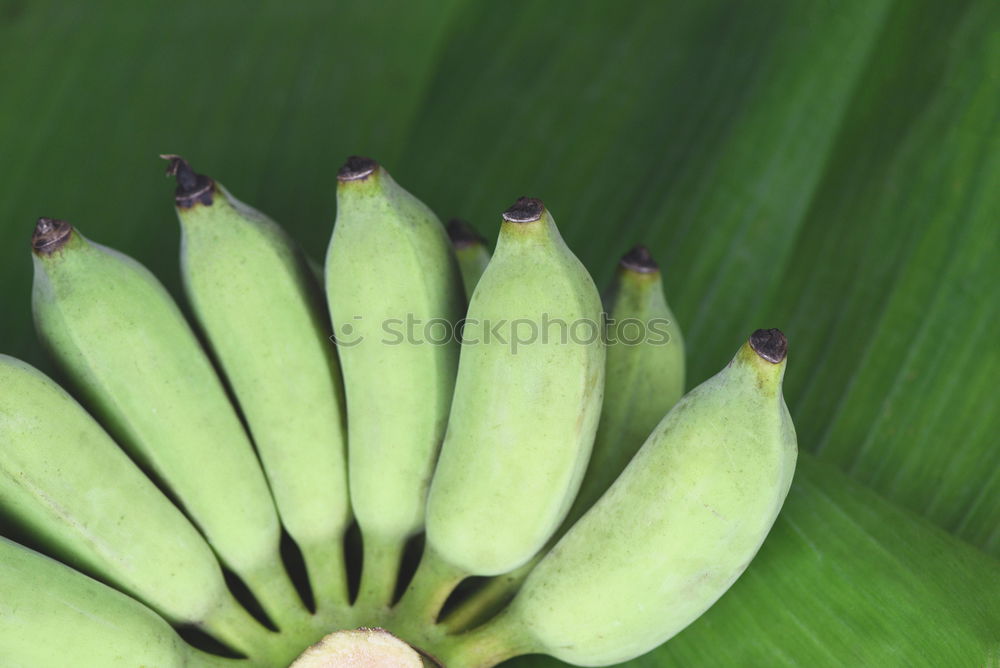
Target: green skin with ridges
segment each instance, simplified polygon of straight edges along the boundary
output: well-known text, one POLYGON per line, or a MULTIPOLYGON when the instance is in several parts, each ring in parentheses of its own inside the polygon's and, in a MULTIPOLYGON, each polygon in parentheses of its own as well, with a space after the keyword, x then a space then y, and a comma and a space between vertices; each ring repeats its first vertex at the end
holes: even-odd
POLYGON ((776 364, 766 361, 746 343, 724 370, 687 394, 665 417, 615 483, 533 571, 510 606, 494 623, 512 646, 518 643, 576 665, 599 666, 622 662, 651 650, 689 625, 727 590, 753 558, 778 514, 791 482, 797 452, 795 432, 780 390, 786 361, 776 364))
POLYGON ((343 559, 343 535, 351 520, 346 463, 346 414, 340 370, 321 291, 299 250, 283 230, 265 216, 233 198, 221 185, 215 184, 210 203, 176 208, 182 231, 181 267, 185 288, 195 314, 235 394, 246 419, 266 473, 283 524, 302 551, 318 608, 330 614, 349 603, 343 559))
MULTIPOLYGON (((551 326, 547 343, 540 338, 544 315, 571 325, 583 321, 599 328, 603 314, 598 292, 586 270, 564 243, 549 212, 543 211, 540 219, 532 222, 503 222, 495 252, 470 301, 453 404, 447 433, 430 492, 427 519, 427 542, 438 558, 466 575, 495 575, 519 567, 541 548, 562 521, 578 489, 596 432, 604 386, 605 350, 601 336, 591 336, 589 342, 561 341, 558 325, 551 326), (539 337, 529 343, 514 344, 530 334, 526 320, 535 325, 539 337)), ((593 331, 583 324, 577 337, 584 341, 593 331)))
POLYGON ((162 618, 140 603, 47 557, 0 537, 0 580, 3 584, 3 594, 0 598, 0 618, 3 622, 3 631, 0 635, 0 659, 6 668, 37 668, 41 666, 72 666, 81 668, 251 668, 249 661, 227 659, 204 653, 188 646, 162 618))
POLYGON ((239 620, 245 633, 266 635, 265 630, 240 608, 226 586, 218 563, 209 545, 174 505, 154 486, 80 405, 48 377, 21 361, 0 354, 0 443, 0 506, 5 517, 28 536, 67 563, 110 583, 147 604, 173 623, 194 625, 231 642, 240 643, 227 626, 217 626, 217 619, 239 620))
POLYGON ((365 178, 339 182, 337 194, 338 212, 326 261, 327 295, 335 331, 340 339, 339 353, 347 396, 350 488, 352 506, 363 536, 364 562, 357 607, 375 613, 390 604, 405 541, 423 528, 427 491, 445 428, 453 391, 459 349, 453 338, 441 346, 425 341, 423 325, 435 319, 455 324, 464 313, 464 300, 458 267, 443 225, 427 207, 395 183, 381 166, 365 178), (417 340, 385 331, 384 326, 397 333, 405 333, 408 314, 421 322, 415 333, 417 340))
MULTIPOLYGON (((659 422, 683 394, 685 378, 685 354, 681 330, 667 303, 659 270, 640 272, 621 265, 604 297, 606 310, 610 317, 604 399, 600 421, 589 464, 578 494, 560 531, 568 530, 612 484, 659 422), (644 330, 639 330, 627 322, 643 324, 644 330)), ((543 550, 525 565, 490 582, 455 609, 443 622, 451 631, 463 630, 485 620, 513 596, 530 572, 548 551, 543 550)))
POLYGON ((53 253, 34 253, 33 311, 39 336, 92 411, 127 450, 171 491, 206 537, 223 563, 243 579, 276 624, 307 614, 285 571, 279 555, 280 525, 271 494, 252 445, 202 347, 167 291, 146 268, 125 255, 91 242, 74 230, 66 243, 53 253))

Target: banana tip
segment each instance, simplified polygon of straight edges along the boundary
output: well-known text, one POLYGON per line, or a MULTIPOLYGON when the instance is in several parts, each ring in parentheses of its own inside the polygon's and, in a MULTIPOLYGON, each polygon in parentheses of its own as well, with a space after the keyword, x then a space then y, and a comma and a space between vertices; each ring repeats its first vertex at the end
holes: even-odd
POLYGON ((451 218, 446 225, 446 229, 453 246, 461 248, 485 243, 483 237, 467 222, 458 218, 451 218))
POLYGON ((337 179, 341 182, 364 180, 378 169, 378 163, 371 158, 359 156, 350 156, 337 172, 337 179))
POLYGON ((63 220, 42 217, 38 219, 35 228, 32 238, 32 248, 38 255, 52 255, 66 244, 72 235, 73 229, 71 224, 63 220))
POLYGON ((621 258, 619 265, 625 269, 640 273, 654 273, 659 271, 659 265, 653 258, 648 248, 642 245, 636 245, 621 258))
POLYGON ((518 223, 525 223, 534 222, 540 220, 545 210, 544 202, 540 199, 525 197, 520 197, 515 203, 502 214, 504 220, 509 222, 518 223))
POLYGON ((750 337, 749 342, 754 351, 762 358, 774 364, 778 364, 784 360, 787 354, 787 340, 784 334, 778 329, 757 329, 750 337))
POLYGON ((194 171, 191 166, 183 157, 173 154, 161 154, 160 157, 168 161, 166 174, 175 178, 177 182, 177 186, 175 190, 175 204, 181 208, 189 208, 199 203, 206 205, 212 205, 215 183, 211 178, 194 171))

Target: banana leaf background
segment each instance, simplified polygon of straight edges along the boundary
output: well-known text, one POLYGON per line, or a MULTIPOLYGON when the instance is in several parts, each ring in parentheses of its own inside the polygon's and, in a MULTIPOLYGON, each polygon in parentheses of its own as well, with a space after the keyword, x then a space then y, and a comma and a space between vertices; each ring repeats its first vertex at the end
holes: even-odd
MULTIPOLYGON (((314 257, 322 258, 333 223, 336 168, 351 152, 372 156, 443 217, 463 216, 494 240, 501 211, 520 194, 544 197, 566 240, 602 285, 619 255, 636 242, 646 243, 663 266, 669 298, 688 339, 689 384, 696 384, 725 364, 748 333, 758 327, 781 327, 791 341, 785 394, 799 433, 801 464, 785 509, 756 561, 715 607, 680 635, 630 666, 807 665, 1000 666, 1000 344, 1000 6, 993 0, 801 0, 616 2, 283 2, 0 2, 0 350, 51 370, 34 339, 30 310, 30 233, 38 215, 68 218, 90 237, 141 259, 179 296, 178 229, 159 153, 176 152, 285 225, 314 257)), ((542 667, 562 664, 534 656, 511 664, 542 667)))

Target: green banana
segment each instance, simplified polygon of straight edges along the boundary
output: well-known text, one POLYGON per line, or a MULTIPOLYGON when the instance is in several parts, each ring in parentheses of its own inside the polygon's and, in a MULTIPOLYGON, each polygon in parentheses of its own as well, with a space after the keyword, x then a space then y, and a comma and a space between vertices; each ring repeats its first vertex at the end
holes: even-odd
POLYGON ((474 665, 473 658, 485 654, 543 652, 575 665, 598 666, 622 662, 647 652, 679 632, 711 606, 744 571, 769 531, 789 490, 797 453, 795 431, 781 393, 787 346, 784 335, 775 329, 755 331, 725 369, 687 394, 663 419, 616 482, 532 572, 509 607, 448 656, 450 666, 474 665))
POLYGON ((0 537, 0 580, 3 584, 0 600, 0 618, 3 622, 3 631, 0 635, 0 663, 6 668, 36 668, 52 666, 72 666, 79 668, 236 668, 252 666, 247 660, 227 659, 202 652, 187 645, 165 621, 140 603, 47 557, 0 537))
POLYGON ((21 361, 0 354, 0 443, 0 514, 62 560, 129 593, 174 623, 196 625, 245 651, 250 643, 269 634, 239 606, 228 590, 213 551, 191 524, 129 459, 81 406, 48 377, 21 361))
POLYGON ((327 295, 338 344, 347 397, 350 489, 353 509, 363 536, 364 562, 357 605, 365 609, 384 609, 392 600, 404 542, 423 527, 427 489, 444 431, 451 400, 458 357, 458 343, 449 331, 462 315, 464 303, 457 264, 442 224, 426 206, 396 184, 386 171, 371 159, 351 157, 338 173, 337 215, 326 263, 327 295))
POLYGON ((608 315, 608 348, 604 405, 592 455, 578 495, 567 519, 567 527, 581 517, 613 483, 652 431, 684 393, 685 373, 684 345, 681 331, 667 303, 659 267, 645 247, 640 245, 633 248, 621 258, 614 280, 604 299, 608 315))
POLYGON ((428 501, 426 554, 400 607, 412 616, 435 617, 452 587, 467 575, 497 575, 519 567, 541 549, 565 517, 581 481, 597 427, 604 385, 605 361, 602 309, 598 293, 587 271, 564 243, 552 218, 540 200, 523 197, 504 214, 495 254, 473 293, 468 312, 452 411, 428 501))
POLYGON ((303 256, 285 232, 267 217, 232 197, 222 185, 196 172, 179 156, 162 156, 170 160, 168 173, 177 177, 175 204, 182 231, 181 273, 189 300, 245 416, 269 481, 282 522, 302 552, 318 607, 347 605, 348 601, 342 537, 351 520, 346 472, 346 432, 343 391, 335 349, 329 338, 329 321, 319 288, 303 256))
MULTIPOLYGON (((645 246, 636 246, 622 257, 612 284, 605 294, 608 338, 604 403, 590 461, 578 494, 560 530, 550 542, 550 546, 588 510, 620 474, 653 429, 683 394, 685 371, 684 346, 680 329, 666 301, 659 267, 645 246)), ((533 568, 548 553, 546 548, 526 564, 487 583, 449 614, 442 622, 453 631, 469 628, 499 610, 515 593, 533 568)))
POLYGON ((446 228, 454 249, 461 275, 466 297, 471 298, 475 288, 490 260, 491 255, 486 242, 471 225, 460 219, 455 218, 448 221, 446 228))
POLYGON ((173 300, 153 275, 138 262, 118 252, 90 242, 66 222, 43 218, 38 221, 33 240, 35 275, 32 307, 39 336, 94 412, 117 440, 174 495, 217 552, 222 562, 243 579, 275 623, 284 624, 283 618, 307 614, 283 567, 279 552, 280 526, 269 489, 252 446, 210 362, 173 300))

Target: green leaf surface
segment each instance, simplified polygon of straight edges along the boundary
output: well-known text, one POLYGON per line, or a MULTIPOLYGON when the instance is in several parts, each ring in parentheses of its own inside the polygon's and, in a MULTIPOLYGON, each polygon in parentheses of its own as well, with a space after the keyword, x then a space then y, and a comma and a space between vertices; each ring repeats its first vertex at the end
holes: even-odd
POLYGON ((663 263, 669 299, 686 333, 692 385, 721 367, 751 329, 780 326, 791 339, 786 394, 803 446, 878 493, 880 497, 806 459, 785 513, 752 569, 712 611, 665 648, 634 665, 753 665, 862 663, 947 665, 954 656, 982 662, 1000 621, 982 595, 990 585, 990 563, 891 505, 907 507, 993 555, 1000 555, 1000 417, 994 387, 1000 374, 1000 350, 992 334, 1000 308, 1000 7, 994 0, 684 1, 607 3, 594 0, 498 3, 463 1, 131 3, 0 0, 0 350, 45 366, 31 328, 29 236, 36 216, 65 217, 90 237, 142 259, 178 296, 177 226, 158 153, 177 152, 288 227, 315 257, 322 257, 334 220, 334 171, 350 152, 372 155, 443 217, 462 215, 493 239, 500 211, 521 194, 544 197, 569 244, 602 283, 620 253, 639 240, 663 263))
POLYGON ((1000 555, 1000 474, 996 444, 1000 415, 989 388, 1000 373, 1000 349, 991 339, 1000 311, 995 295, 1000 279, 1000 13, 995 2, 865 2, 818 3, 649 3, 626 15, 571 10, 510 17, 502 5, 486 5, 458 31, 431 86, 432 95, 412 133, 404 167, 413 171, 418 191, 443 212, 467 215, 489 233, 502 202, 521 192, 544 194, 569 243, 598 277, 608 277, 614 255, 643 240, 665 266, 668 296, 689 340, 690 382, 697 383, 725 363, 744 335, 760 326, 779 326, 790 336, 790 358, 786 394, 803 442, 885 494, 992 552, 1000 555), (572 22, 573 34, 590 36, 553 48, 541 47, 560 25, 572 22), (458 67, 469 60, 507 64, 498 75, 458 67), (502 40, 490 39, 503 20, 515 20, 502 40), (466 189, 455 181, 475 174, 475 187, 466 189))

